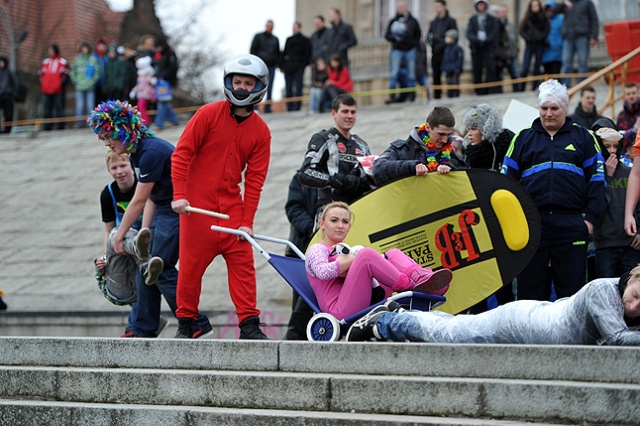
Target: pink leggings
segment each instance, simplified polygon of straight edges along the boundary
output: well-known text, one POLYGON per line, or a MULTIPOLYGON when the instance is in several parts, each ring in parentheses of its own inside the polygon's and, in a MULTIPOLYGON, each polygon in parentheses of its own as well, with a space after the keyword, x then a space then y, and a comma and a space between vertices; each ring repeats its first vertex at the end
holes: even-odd
POLYGON ((151 123, 150 118, 148 114, 148 108, 150 101, 147 99, 138 99, 137 103, 137 107, 141 115, 142 121, 145 126, 149 126, 151 123))
POLYGON ((411 287, 403 272, 414 265, 420 267, 411 258, 398 249, 392 249, 386 252, 386 258, 380 255, 376 250, 369 248, 364 248, 359 251, 348 271, 339 296, 329 307, 328 312, 337 318, 342 319, 354 314, 370 305, 373 285, 372 278, 376 279, 384 289, 387 297, 391 295, 393 291, 404 291, 411 287))

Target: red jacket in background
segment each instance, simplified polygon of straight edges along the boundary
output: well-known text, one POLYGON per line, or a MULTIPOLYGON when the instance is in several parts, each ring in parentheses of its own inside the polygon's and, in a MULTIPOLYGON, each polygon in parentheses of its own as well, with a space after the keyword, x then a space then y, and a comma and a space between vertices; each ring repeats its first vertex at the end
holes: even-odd
POLYGON ((64 58, 58 55, 58 56, 46 58, 43 62, 40 71, 40 78, 41 92, 45 95, 54 95, 63 93, 64 84, 70 71, 68 61, 64 58))
POLYGON ((334 86, 347 92, 353 92, 353 82, 350 76, 349 72, 348 67, 344 66, 340 71, 333 69, 329 67, 327 71, 328 71, 328 79, 332 81, 334 86))

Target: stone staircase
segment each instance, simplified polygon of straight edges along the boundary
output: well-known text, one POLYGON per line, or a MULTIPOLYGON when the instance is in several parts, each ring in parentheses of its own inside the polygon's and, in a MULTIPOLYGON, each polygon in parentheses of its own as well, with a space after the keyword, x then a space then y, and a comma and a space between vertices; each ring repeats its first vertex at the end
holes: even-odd
POLYGON ((305 342, 213 340, 133 339, 0 337, 0 425, 292 425, 503 425, 526 424, 636 425, 640 423, 640 351, 636 348, 504 345, 453 345, 339 342, 326 344, 305 342))

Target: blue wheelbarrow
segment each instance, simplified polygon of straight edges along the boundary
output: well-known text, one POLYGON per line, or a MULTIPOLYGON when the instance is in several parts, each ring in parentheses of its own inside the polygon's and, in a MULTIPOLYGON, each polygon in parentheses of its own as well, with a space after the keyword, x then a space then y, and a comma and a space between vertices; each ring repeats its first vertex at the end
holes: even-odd
POLYGON ((306 332, 308 340, 320 342, 330 342, 339 340, 341 336, 344 336, 353 323, 371 310, 375 306, 385 303, 389 300, 394 300, 406 309, 428 311, 446 302, 447 297, 410 291, 395 294, 388 298, 345 318, 339 319, 330 314, 322 312, 319 307, 316 297, 307 277, 305 269, 305 255, 292 243, 288 240, 256 234, 252 237, 244 231, 214 225, 210 228, 215 231, 233 234, 244 237, 299 295, 315 313, 307 325, 306 332), (291 248, 300 258, 294 258, 266 252, 256 240, 285 245, 291 248))

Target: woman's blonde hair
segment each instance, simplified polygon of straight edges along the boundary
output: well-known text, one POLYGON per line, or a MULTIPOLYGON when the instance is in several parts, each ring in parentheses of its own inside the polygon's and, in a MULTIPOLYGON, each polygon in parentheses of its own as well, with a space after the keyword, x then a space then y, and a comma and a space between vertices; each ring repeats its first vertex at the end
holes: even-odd
POLYGON ((341 208, 348 211, 350 215, 350 216, 352 223, 355 217, 353 213, 350 209, 348 204, 346 202, 338 201, 333 201, 324 206, 320 219, 324 221, 327 213, 330 209, 335 208, 341 208))

